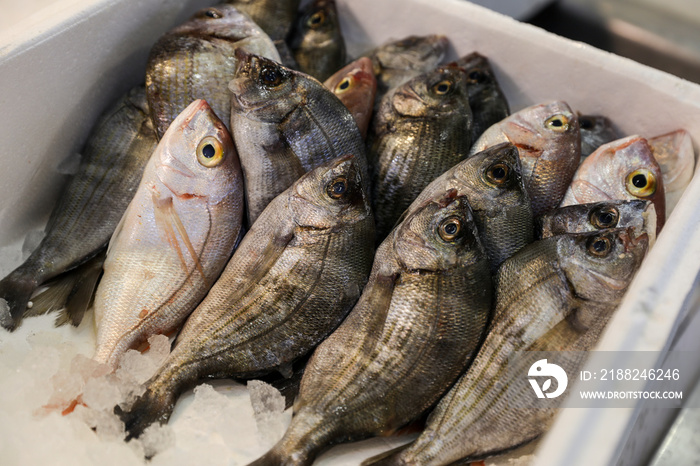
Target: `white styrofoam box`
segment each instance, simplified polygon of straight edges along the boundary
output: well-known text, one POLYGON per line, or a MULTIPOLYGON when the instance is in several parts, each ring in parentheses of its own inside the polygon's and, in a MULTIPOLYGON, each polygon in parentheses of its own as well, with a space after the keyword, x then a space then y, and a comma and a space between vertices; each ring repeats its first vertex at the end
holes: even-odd
MULTIPOLYGON (((148 0, 132 1, 56 2, 40 27, 0 47, 0 101, 3 111, 0 133, 0 247, 19 240, 24 232, 45 220, 62 178, 53 169, 63 158, 80 149, 96 117, 119 95, 142 79, 147 50, 159 35, 205 2, 201 1, 148 0)), ((451 58, 477 50, 490 58, 513 111, 535 103, 557 99, 566 100, 577 111, 608 115, 624 133, 654 136, 683 127, 700 142, 700 86, 577 42, 570 41, 461 0, 337 0, 343 28, 352 55, 388 40, 412 34, 444 33, 452 42, 451 58)), ((700 182, 696 177, 668 222, 599 344, 601 350, 664 350, 700 268, 700 212, 694 204, 700 196, 700 182)), ((634 418, 634 410, 585 410, 564 409, 537 454, 541 464, 607 464, 613 460, 628 425, 634 418)))

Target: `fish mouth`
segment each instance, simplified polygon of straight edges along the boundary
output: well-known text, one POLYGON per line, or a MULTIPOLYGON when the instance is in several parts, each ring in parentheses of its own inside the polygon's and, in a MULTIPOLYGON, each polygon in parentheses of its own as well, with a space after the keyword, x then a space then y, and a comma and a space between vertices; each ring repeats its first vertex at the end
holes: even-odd
POLYGON ((602 284, 610 289, 617 291, 622 291, 626 289, 629 284, 628 280, 624 279, 617 279, 600 273, 589 268, 588 272, 592 277, 602 284))
POLYGON ((655 244, 656 238, 657 222, 657 218, 656 209, 654 203, 649 201, 647 204, 647 206, 642 213, 642 217, 644 221, 644 227, 648 236, 648 248, 650 249, 655 244))

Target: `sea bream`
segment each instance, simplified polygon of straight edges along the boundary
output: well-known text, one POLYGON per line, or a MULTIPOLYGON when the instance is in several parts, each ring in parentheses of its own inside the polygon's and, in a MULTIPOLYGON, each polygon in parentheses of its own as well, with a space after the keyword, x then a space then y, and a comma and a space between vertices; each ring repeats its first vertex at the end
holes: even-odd
POLYGON ((227 86, 236 69, 237 61, 234 51, 240 49, 279 61, 280 57, 273 43, 263 30, 246 15, 238 11, 234 6, 222 4, 198 11, 187 21, 162 35, 151 49, 146 68, 146 91, 153 121, 160 139, 177 115, 196 99, 205 99, 220 119, 229 125, 231 96, 227 86))
POLYGON ((167 333, 176 329, 203 298, 214 283, 231 255, 241 230, 243 210, 243 181, 237 154, 229 133, 205 101, 198 100, 191 103, 173 122, 150 158, 135 196, 111 239, 104 267, 104 274, 97 290, 94 307, 97 332, 96 361, 115 367, 125 351, 145 341, 150 335, 167 333))
POLYGON ((580 165, 561 203, 561 207, 571 205, 610 200, 633 199, 649 200, 653 202, 657 217, 657 235, 665 222, 666 212, 664 186, 661 168, 655 159, 648 141, 638 136, 630 136, 601 146, 580 165))
POLYGON ((434 404, 468 365, 480 343, 490 314, 492 290, 487 258, 479 239, 466 198, 452 191, 428 202, 405 219, 379 247, 368 283, 355 307, 339 328, 316 349, 305 369, 291 424, 285 435, 271 450, 251 465, 309 465, 323 448, 331 444, 359 439, 374 435, 388 435, 418 417, 434 404))
POLYGON ((534 394, 528 379, 527 364, 523 370, 514 369, 517 356, 526 360, 535 351, 565 352, 556 362, 569 374, 577 374, 584 361, 583 352, 592 349, 618 305, 642 261, 648 246, 646 234, 629 228, 555 236, 528 245, 503 263, 496 276, 497 298, 493 317, 487 336, 471 366, 440 402, 428 418, 425 429, 415 442, 367 461, 362 465, 403 466, 434 466, 473 461, 502 453, 529 442, 543 434, 551 423, 564 396, 548 399, 545 406, 534 394))
POLYGON ((166 422, 180 393, 206 378, 250 378, 276 371, 287 377, 292 377, 292 363, 308 353, 340 324, 357 300, 368 278, 374 250, 374 224, 365 181, 356 158, 345 156, 322 165, 305 175, 272 201, 247 233, 228 265, 205 299, 190 316, 176 340, 172 353, 149 383, 146 393, 122 416, 130 437, 138 436, 152 421, 166 422))
POLYGON ((339 98, 352 114, 363 137, 366 137, 373 110, 377 86, 377 82, 372 70, 372 64, 370 59, 366 57, 361 57, 337 71, 324 82, 324 86, 329 89, 339 98))
POLYGON ((580 130, 577 116, 565 102, 556 101, 528 107, 513 114, 486 130, 471 148, 471 155, 501 142, 510 142, 518 148, 526 186, 532 203, 533 215, 538 216, 558 206, 567 190, 580 161, 580 130))
POLYGON ((104 253, 111 236, 135 193, 146 165, 157 144, 156 134, 151 122, 143 86, 137 86, 120 98, 97 122, 86 143, 77 172, 69 181, 60 196, 45 229, 46 234, 41 243, 25 262, 0 282, 0 302, 5 299, 9 306, 8 312, 4 313, 0 304, 0 325, 11 330, 20 323, 31 295, 39 286, 56 277, 60 282, 47 283, 51 288, 42 294, 30 311, 31 315, 65 307, 72 323, 77 326, 88 306, 101 271, 100 255, 104 253), (97 266, 86 265, 94 259, 97 266))
POLYGON ((367 173, 367 166, 364 140, 351 113, 333 93, 311 76, 285 67, 271 60, 238 50, 239 65, 229 85, 233 94, 231 104, 231 129, 241 161, 245 182, 248 223, 252 224, 269 203, 305 173, 326 162, 348 154, 354 155, 363 173, 367 173))

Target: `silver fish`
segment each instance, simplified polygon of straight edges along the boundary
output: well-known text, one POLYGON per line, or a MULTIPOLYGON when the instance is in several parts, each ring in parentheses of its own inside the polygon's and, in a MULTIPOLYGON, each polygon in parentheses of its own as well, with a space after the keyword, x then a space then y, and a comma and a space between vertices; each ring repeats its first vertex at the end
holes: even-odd
POLYGON ((458 66, 445 66, 416 77, 389 92, 382 100, 370 128, 368 157, 373 167, 373 196, 378 240, 387 235, 403 212, 428 184, 467 156, 472 143, 470 129, 473 121, 466 84, 466 76, 458 66))
POLYGON ((608 201, 574 205, 558 208, 538 218, 536 224, 538 239, 568 233, 580 233, 612 228, 625 228, 632 227, 637 232, 647 232, 650 249, 653 245, 656 237, 656 215, 653 203, 643 200, 614 200, 608 201))
POLYGON ((647 141, 639 136, 630 136, 601 146, 580 165, 560 205, 563 206, 610 200, 633 199, 649 200, 653 202, 657 216, 657 235, 666 219, 664 187, 661 169, 655 159, 647 141))
MULTIPOLYGON (((539 404, 523 371, 508 370, 509 360, 519 351, 587 351, 593 347, 619 303, 641 262, 647 249, 646 234, 636 236, 632 230, 618 229, 592 233, 570 234, 548 238, 531 244, 503 263, 496 278, 497 300, 489 332, 474 362, 429 416, 425 430, 416 441, 396 451, 367 461, 364 465, 444 465, 492 456, 528 442, 544 433, 557 411, 555 404, 565 398, 550 399, 546 408, 539 404)), ((579 369, 584 361, 579 356, 556 361, 568 374, 579 369)))
POLYGON ((324 164, 305 175, 272 201, 247 233, 228 265, 205 299, 189 317, 177 339, 172 353, 149 383, 147 391, 128 412, 122 415, 130 437, 138 436, 150 422, 167 420, 180 393, 205 377, 250 377, 278 371, 290 378, 292 363, 309 352, 339 325, 357 300, 369 274, 374 247, 374 225, 367 192, 367 183, 363 179, 356 159, 350 155, 324 164))
POLYGON ((489 128, 474 144, 471 149, 471 155, 501 142, 509 142, 518 147, 525 182, 533 207, 533 215, 538 216, 558 206, 567 190, 580 161, 580 131, 577 117, 565 102, 557 101, 550 103, 532 106, 519 111, 489 128))
POLYGON ((419 416, 434 403, 468 365, 482 337, 491 307, 491 285, 487 259, 479 240, 466 199, 452 191, 436 202, 429 202, 404 220, 382 244, 377 252, 369 281, 358 303, 340 327, 317 348, 307 366, 302 381, 291 424, 284 437, 265 455, 252 464, 256 466, 277 464, 308 465, 326 445, 392 432, 419 416))
POLYGON ((240 49, 279 61, 280 57, 272 41, 249 17, 230 5, 223 5, 202 9, 186 22, 174 28, 160 38, 153 46, 149 55, 146 71, 146 88, 153 121, 160 139, 177 115, 195 99, 204 99, 209 103, 218 117, 228 125, 230 117, 230 106, 231 96, 226 85, 235 72, 237 61, 234 51, 240 49))
POLYGON ((161 140, 147 165, 140 185, 111 240, 104 266, 104 275, 98 287, 94 305, 97 334, 96 361, 115 367, 120 356, 128 349, 144 341, 153 334, 170 332, 178 327, 204 296, 221 272, 232 252, 240 232, 243 212, 243 186, 239 161, 229 133, 205 101, 198 100, 190 104, 175 120, 161 140))
POLYGON ((244 174, 249 224, 253 223, 270 201, 290 186, 305 173, 325 162, 347 154, 355 155, 363 173, 367 174, 367 166, 364 141, 351 113, 333 93, 312 77, 289 69, 277 63, 259 56, 246 54, 239 50, 239 66, 233 79, 229 85, 233 93, 231 121, 232 132, 239 153, 244 174))
POLYGON ((581 162, 596 150, 602 145, 611 142, 620 138, 621 136, 616 130, 612 123, 607 117, 600 115, 583 115, 579 113, 578 117, 581 133, 581 162))
POLYGON ((523 247, 533 241, 533 219, 530 201, 521 176, 521 167, 517 149, 509 143, 502 143, 474 155, 452 167, 428 185, 406 210, 404 215, 408 215, 417 209, 430 199, 454 189, 460 195, 465 195, 474 214, 476 225, 494 273, 501 263, 523 247))
POLYGON ((61 194, 45 229, 46 235, 41 243, 25 262, 0 282, 0 300, 6 300, 9 305, 9 313, 0 315, 0 324, 10 330, 20 323, 30 297, 37 287, 58 276, 64 277, 68 271, 76 280, 70 282, 58 302, 49 301, 45 306, 37 302, 28 315, 35 315, 51 309, 63 307, 69 294, 88 297, 67 302, 68 311, 74 324, 78 323, 91 298, 100 270, 88 267, 87 274, 75 270, 104 251, 117 225, 138 187, 144 168, 157 144, 156 136, 150 119, 143 86, 132 89, 101 117, 95 126, 86 144, 78 171, 70 180, 61 194))

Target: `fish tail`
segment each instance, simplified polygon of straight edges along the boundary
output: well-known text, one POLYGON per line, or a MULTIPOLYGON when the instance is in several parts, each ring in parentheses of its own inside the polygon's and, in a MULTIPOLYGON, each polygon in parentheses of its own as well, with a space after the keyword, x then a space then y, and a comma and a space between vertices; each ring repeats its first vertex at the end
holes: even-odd
POLYGON ((125 424, 126 436, 125 441, 141 436, 147 427, 154 423, 165 424, 167 423, 174 408, 177 397, 173 391, 165 390, 153 390, 149 387, 144 394, 139 397, 129 409, 124 410, 119 406, 115 406, 114 412, 125 424))
POLYGON ((335 437, 335 430, 334 425, 322 424, 324 417, 299 411, 295 414, 290 425, 282 439, 276 444, 264 455, 248 466, 310 466, 314 461, 316 457, 335 437))
POLYGON ((408 466, 409 464, 402 457, 403 451, 412 443, 409 443, 369 458, 365 460, 361 463, 361 466, 408 466))
POLYGON ((16 269, 0 282, 0 325, 11 331, 15 329, 21 321, 33 292, 38 285, 37 281, 24 274, 21 269, 16 269))

